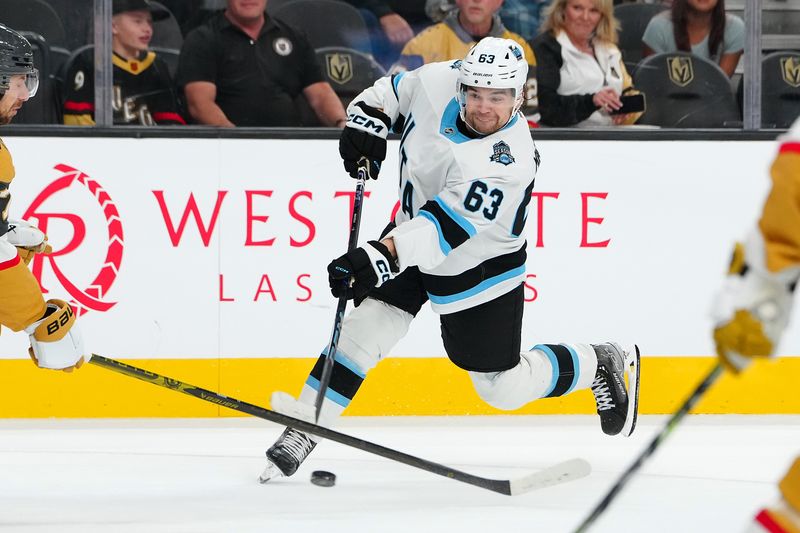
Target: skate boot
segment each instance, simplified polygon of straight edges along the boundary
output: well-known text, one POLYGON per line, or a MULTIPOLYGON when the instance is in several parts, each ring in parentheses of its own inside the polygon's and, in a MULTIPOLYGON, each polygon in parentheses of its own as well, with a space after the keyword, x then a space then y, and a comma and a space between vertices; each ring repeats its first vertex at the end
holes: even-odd
POLYGON ((292 428, 286 428, 283 433, 273 445, 266 452, 268 463, 264 471, 259 477, 259 482, 263 484, 277 477, 288 477, 294 474, 301 464, 317 444, 305 434, 292 428))
POLYGON ((624 351, 617 343, 604 343, 597 345, 593 345, 597 358, 597 368, 596 375, 591 387, 596 402, 598 414, 601 420, 601 425, 603 432, 609 435, 617 435, 630 436, 635 428, 638 412, 639 366, 640 356, 638 346, 634 345, 632 350, 624 351), (625 381, 627 376, 627 388, 625 381))

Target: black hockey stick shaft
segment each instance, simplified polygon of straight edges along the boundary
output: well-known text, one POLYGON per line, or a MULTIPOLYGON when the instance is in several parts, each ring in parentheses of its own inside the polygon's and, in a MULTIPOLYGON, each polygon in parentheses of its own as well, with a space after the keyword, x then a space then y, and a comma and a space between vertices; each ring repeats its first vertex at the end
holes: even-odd
MULTIPOLYGON (((319 416, 332 373, 336 351, 338 344, 347 303, 347 297, 343 294, 338 301, 331 338, 327 350, 315 402, 315 422, 319 421, 319 416)), ((367 171, 364 165, 369 164, 364 157, 359 163, 357 184, 354 199, 353 209, 347 251, 352 251, 357 245, 367 171)))
POLYGON ((512 495, 512 485, 510 480, 498 480, 480 477, 364 440, 298 419, 189 384, 112 359, 93 354, 90 362, 95 365, 172 390, 243 413, 302 431, 400 463, 451 479, 505 495, 512 495))
POLYGON ((704 395, 719 377, 724 369, 718 361, 711 370, 674 414, 670 418, 661 430, 621 476, 575 531, 575 533, 581 533, 587 531, 608 507, 633 475, 637 472, 646 460, 651 456, 673 431, 684 417, 704 395))

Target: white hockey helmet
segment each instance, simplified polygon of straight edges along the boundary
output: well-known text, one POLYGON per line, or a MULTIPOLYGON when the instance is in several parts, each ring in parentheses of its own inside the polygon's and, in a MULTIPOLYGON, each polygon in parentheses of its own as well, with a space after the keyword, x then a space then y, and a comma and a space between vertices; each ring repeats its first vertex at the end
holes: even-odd
POLYGON ((521 107, 524 100, 524 94, 528 73, 528 64, 521 46, 513 40, 494 37, 486 37, 472 47, 461 63, 457 84, 457 99, 459 103, 461 119, 465 121, 466 93, 467 87, 482 87, 496 89, 512 89, 514 93, 514 106, 508 122, 514 117, 521 107))

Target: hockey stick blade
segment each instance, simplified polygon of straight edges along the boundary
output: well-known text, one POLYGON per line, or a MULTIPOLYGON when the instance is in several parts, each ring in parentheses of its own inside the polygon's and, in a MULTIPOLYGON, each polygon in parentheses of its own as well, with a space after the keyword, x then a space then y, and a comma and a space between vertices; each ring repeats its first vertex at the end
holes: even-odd
POLYGON ((518 495, 529 491, 580 478, 589 473, 588 463, 580 459, 573 459, 517 480, 500 480, 481 477, 461 471, 389 448, 270 410, 142 369, 116 360, 93 354, 90 363, 103 368, 240 412, 302 431, 397 462, 454 480, 505 495, 518 495))
POLYGON ((591 471, 591 466, 585 459, 575 458, 552 466, 541 471, 510 482, 510 495, 513 496, 575 480, 589 475, 591 471))
MULTIPOLYGON (((515 480, 510 480, 510 495, 516 495, 531 491, 536 490, 563 483, 586 476, 592 471, 588 461, 576 458, 552 466, 543 470, 515 480)), ((275 391, 272 395, 270 401, 272 407, 276 412, 302 420, 313 421, 313 407, 299 402, 294 396, 282 391, 275 391)))

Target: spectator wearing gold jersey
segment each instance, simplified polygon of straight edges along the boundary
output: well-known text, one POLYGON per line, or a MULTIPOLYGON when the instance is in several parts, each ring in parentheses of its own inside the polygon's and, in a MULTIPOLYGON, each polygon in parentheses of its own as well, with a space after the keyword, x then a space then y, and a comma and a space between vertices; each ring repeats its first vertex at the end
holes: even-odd
MULTIPOLYGON (((170 15, 165 10, 145 0, 114 0, 112 9, 113 121, 115 125, 182 125, 186 123, 179 112, 174 84, 166 64, 148 47, 153 35, 153 20, 160 20, 170 15)), ((63 105, 64 125, 94 125, 94 77, 93 52, 90 50, 76 58, 66 77, 65 86, 65 100, 63 105)))
POLYGON ((618 21, 614 18, 612 0, 554 0, 547 10, 541 33, 532 43, 538 62, 537 72, 539 101, 542 124, 555 127, 578 126, 608 126, 634 123, 642 113, 612 114, 622 107, 621 95, 635 93, 632 80, 625 67, 617 43, 617 33, 618 21))
POLYGON ((456 9, 450 11, 443 21, 426 29, 406 44, 397 63, 393 66, 392 71, 413 70, 424 64, 435 62, 461 59, 478 41, 489 36, 510 39, 520 44, 529 63, 528 79, 522 111, 529 120, 538 121, 536 94, 536 59, 530 45, 519 35, 509 31, 504 26, 498 14, 504 0, 455 0, 456 9))

